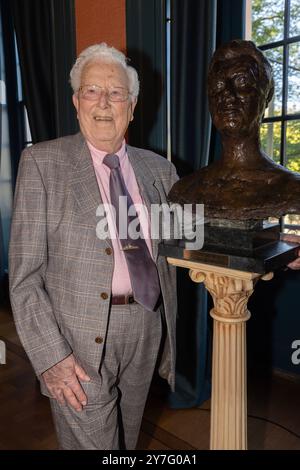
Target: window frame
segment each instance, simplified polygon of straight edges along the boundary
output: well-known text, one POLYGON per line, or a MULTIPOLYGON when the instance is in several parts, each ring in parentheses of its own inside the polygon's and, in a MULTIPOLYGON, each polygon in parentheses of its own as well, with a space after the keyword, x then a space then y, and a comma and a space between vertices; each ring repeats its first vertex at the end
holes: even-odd
MULTIPOLYGON (((300 43, 300 35, 289 37, 290 30, 291 4, 290 0, 285 0, 284 5, 283 39, 263 44, 257 44, 257 46, 262 52, 281 47, 283 48, 282 81, 281 115, 264 117, 261 124, 280 123, 281 127, 280 144, 280 164, 286 168, 287 163, 287 157, 286 153, 287 147, 287 123, 290 121, 300 120, 300 112, 290 114, 287 112, 288 96, 289 58, 289 46, 292 44, 300 43)), ((246 9, 246 17, 245 21, 246 27, 246 38, 253 41, 251 28, 252 22, 252 7, 251 9, 252 0, 247 0, 246 9)), ((284 217, 280 219, 281 229, 296 230, 300 233, 300 224, 292 224, 284 223, 284 217)))

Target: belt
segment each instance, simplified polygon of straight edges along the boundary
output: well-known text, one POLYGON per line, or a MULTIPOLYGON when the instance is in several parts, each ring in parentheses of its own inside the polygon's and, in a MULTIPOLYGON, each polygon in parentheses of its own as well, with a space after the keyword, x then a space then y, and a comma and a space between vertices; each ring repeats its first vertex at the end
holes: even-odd
POLYGON ((131 304, 135 302, 133 295, 113 295, 111 299, 111 304, 114 305, 120 305, 131 304))

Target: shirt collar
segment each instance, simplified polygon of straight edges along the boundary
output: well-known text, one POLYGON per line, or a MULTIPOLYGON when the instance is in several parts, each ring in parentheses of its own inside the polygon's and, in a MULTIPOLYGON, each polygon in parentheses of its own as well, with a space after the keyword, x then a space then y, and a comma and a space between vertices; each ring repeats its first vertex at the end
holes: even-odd
MULTIPOLYGON (((87 141, 87 144, 92 154, 96 156, 98 162, 101 163, 102 163, 104 158, 107 154, 107 152, 103 151, 100 150, 94 147, 91 143, 87 141)), ((114 153, 119 156, 120 163, 121 165, 126 155, 126 142, 124 138, 120 149, 116 152, 114 153)))

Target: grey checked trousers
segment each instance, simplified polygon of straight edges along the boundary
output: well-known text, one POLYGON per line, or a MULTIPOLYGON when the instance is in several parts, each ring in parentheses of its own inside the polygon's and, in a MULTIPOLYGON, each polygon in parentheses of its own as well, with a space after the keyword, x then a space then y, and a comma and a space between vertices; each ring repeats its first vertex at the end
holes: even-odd
POLYGON ((102 360, 99 370, 99 379, 81 383, 89 401, 80 413, 67 405, 61 406, 54 399, 50 399, 51 407, 60 449, 77 450, 91 449, 95 450, 134 449, 137 442, 146 400, 154 370, 160 345, 162 333, 161 313, 159 308, 156 312, 148 311, 138 304, 134 303, 127 305, 115 305, 111 307, 108 327, 102 360))

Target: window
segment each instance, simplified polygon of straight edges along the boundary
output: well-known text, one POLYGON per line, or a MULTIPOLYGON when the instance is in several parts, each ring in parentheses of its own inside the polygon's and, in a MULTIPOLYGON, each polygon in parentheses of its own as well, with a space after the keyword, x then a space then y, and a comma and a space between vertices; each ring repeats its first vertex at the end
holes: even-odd
MULTIPOLYGON (((249 0, 248 5, 248 21, 251 17, 251 27, 247 24, 248 33, 246 38, 252 40, 264 53, 269 60, 273 68, 275 87, 274 96, 267 109, 261 128, 261 140, 262 146, 266 153, 276 161, 289 169, 300 173, 300 0, 294 0, 249 0)), ((300 234, 300 215, 293 215, 284 216, 284 225, 285 231, 300 234)))

